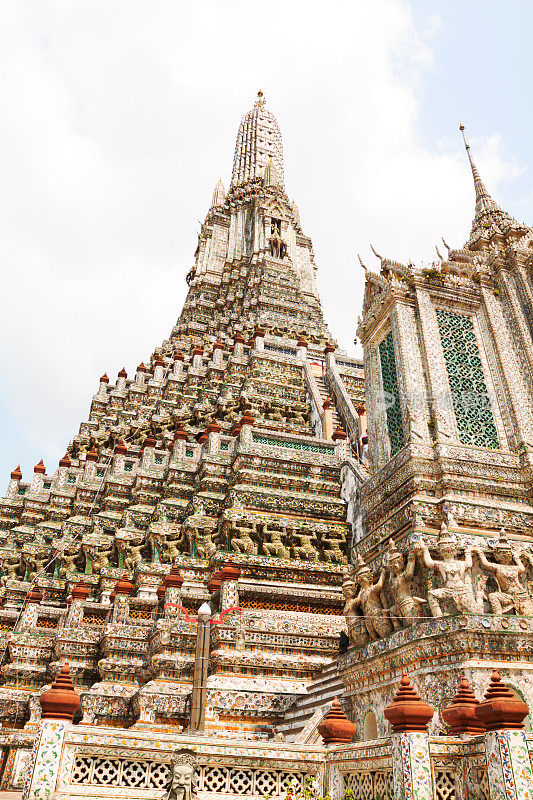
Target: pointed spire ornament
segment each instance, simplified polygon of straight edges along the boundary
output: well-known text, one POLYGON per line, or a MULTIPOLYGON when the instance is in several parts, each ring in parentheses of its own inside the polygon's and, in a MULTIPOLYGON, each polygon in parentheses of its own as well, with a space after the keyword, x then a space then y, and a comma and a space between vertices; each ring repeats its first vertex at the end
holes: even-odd
POLYGON ((51 687, 40 695, 40 703, 42 711, 42 719, 58 719, 72 722, 75 714, 78 710, 80 706, 80 699, 74 688, 70 674, 69 664, 65 664, 51 687))
POLYGON ((476 216, 483 212, 495 210, 501 211, 501 209, 488 192, 480 176, 477 168, 473 160, 470 147, 466 138, 464 125, 460 124, 459 128, 461 132, 469 161, 473 177, 476 196, 476 203, 475 210, 476 216))
POLYGON ((475 735, 479 735, 485 732, 485 725, 479 718, 476 713, 476 709, 479 705, 479 702, 475 696, 467 680, 463 678, 460 683, 457 691, 450 705, 442 709, 442 716, 444 720, 449 726, 451 735, 460 735, 464 734, 475 735))
POLYGON ((223 183, 221 178, 219 178, 214 190, 211 204, 211 208, 215 208, 223 205, 225 200, 225 191, 223 183))
POLYGON ((342 743, 348 743, 352 738, 356 730, 356 726, 349 720, 343 710, 337 697, 335 697, 329 710, 322 721, 317 727, 318 732, 325 744, 342 743))
POLYGON ((490 683, 482 701, 476 708, 476 717, 483 723, 488 731, 504 729, 524 729, 523 721, 529 713, 529 709, 526 703, 514 694, 503 682, 500 674, 495 669, 492 674, 490 683))
POLYGON ((384 716, 390 723, 394 733, 411 732, 416 731, 427 732, 429 723, 433 717, 433 708, 423 701, 415 691, 408 676, 402 675, 400 686, 392 702, 384 711, 384 716))

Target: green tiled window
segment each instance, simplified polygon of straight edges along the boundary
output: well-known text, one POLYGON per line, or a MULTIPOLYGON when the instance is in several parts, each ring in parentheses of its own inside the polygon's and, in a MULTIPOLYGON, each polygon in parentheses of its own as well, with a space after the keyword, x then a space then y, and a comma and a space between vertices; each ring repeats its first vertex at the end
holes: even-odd
POLYGON ((385 394, 384 400, 386 407, 387 425, 391 451, 391 456, 395 455, 404 445, 404 436, 400 404, 396 365, 392 332, 389 332, 379 345, 383 390, 385 394))
POLYGON ((453 404, 460 440, 464 444, 496 449, 500 446, 489 397, 472 319, 468 316, 438 309, 437 317, 453 404))

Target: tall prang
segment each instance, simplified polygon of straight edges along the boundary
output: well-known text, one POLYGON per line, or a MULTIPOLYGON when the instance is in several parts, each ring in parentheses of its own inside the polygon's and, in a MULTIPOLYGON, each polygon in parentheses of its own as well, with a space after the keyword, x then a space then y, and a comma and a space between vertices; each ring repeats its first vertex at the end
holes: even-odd
POLYGON ((6 632, 0 691, 0 720, 4 726, 38 723, 38 697, 67 661, 80 698, 84 723, 184 730, 193 728, 248 738, 272 736, 288 707, 305 695, 313 678, 334 660, 343 623, 341 586, 356 517, 347 518, 340 480, 352 495, 366 475, 362 462, 365 431, 363 365, 336 349, 324 322, 317 292, 311 240, 302 231, 298 211, 284 190, 281 133, 261 94, 239 127, 229 193, 219 180, 199 237, 185 305, 170 336, 130 377, 121 369, 114 384, 103 374, 89 413, 55 471, 38 464, 31 482, 24 482, 18 468, 13 471, 6 498, 1 501, 1 628, 6 632))
POLYGON ((367 711, 379 736, 384 734, 383 712, 393 698, 396 671, 405 671, 419 687, 427 687, 426 698, 439 712, 431 723, 434 731, 447 730, 441 711, 450 698, 450 687, 465 677, 477 691, 497 664, 516 693, 531 702, 533 603, 533 229, 517 222, 493 200, 481 179, 465 137, 476 197, 474 218, 468 242, 460 249, 450 248, 427 268, 404 264, 379 256, 379 274, 367 269, 362 317, 357 328, 364 350, 370 476, 358 492, 360 523, 352 582, 347 581, 347 617, 351 646, 340 667, 354 721, 362 731, 367 711))

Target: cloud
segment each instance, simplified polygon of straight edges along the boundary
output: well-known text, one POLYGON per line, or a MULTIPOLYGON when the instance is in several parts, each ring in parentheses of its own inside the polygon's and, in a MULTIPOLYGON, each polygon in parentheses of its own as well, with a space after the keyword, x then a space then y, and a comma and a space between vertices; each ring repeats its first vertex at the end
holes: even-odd
MULTIPOLYGON (((133 0, 87 3, 45 0, 37 4, 21 1, 0 8, 0 86, 4 100, 0 144, 0 228, 4 277, 0 305, 2 320, 0 384, 4 419, 2 475, 21 460, 26 474, 42 456, 52 470, 86 414, 103 370, 113 378, 123 365, 130 372, 169 334, 185 298, 184 276, 192 264, 198 223, 205 215, 218 175, 228 183, 238 122, 262 87, 284 134, 287 190, 299 206, 304 229, 314 240, 324 310, 340 343, 349 351, 361 303, 362 277, 354 255, 359 251, 370 262, 369 244, 397 259, 431 259, 440 234, 460 245, 466 238, 473 208, 472 186, 457 139, 429 147, 419 132, 420 88, 433 68, 433 46, 442 22, 431 14, 418 31, 407 3, 395 0, 270 3, 267 8, 249 2, 143 3, 133 0)), ((484 179, 493 190, 518 169, 505 155, 500 138, 472 141, 484 179)))

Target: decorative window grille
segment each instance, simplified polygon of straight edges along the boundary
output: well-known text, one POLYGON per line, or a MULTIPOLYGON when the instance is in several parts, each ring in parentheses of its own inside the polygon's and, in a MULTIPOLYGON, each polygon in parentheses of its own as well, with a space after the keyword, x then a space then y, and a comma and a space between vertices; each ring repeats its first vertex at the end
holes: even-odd
POLYGON ((401 412, 397 373, 392 332, 389 332, 379 345, 379 349, 385 405, 386 407, 387 425, 391 452, 391 456, 395 455, 404 445, 404 436, 401 412))
POLYGON ((454 409, 460 440, 464 444, 499 449, 499 442, 473 324, 472 320, 469 316, 438 309, 437 317, 454 409))
POLYGON ((457 786, 455 765, 447 766, 434 766, 435 800, 459 800, 460 796, 457 790, 457 786))
POLYGON ((479 800, 490 800, 490 792, 486 767, 476 767, 471 774, 472 784, 477 787, 479 798, 479 800))
MULTIPOLYGON (((209 766, 198 766, 194 777, 195 791, 218 795, 227 795, 262 798, 286 795, 290 789, 296 794, 304 790, 309 773, 254 769, 245 767, 209 766)), ((70 786, 97 786, 121 788, 161 790, 166 788, 170 779, 170 766, 165 763, 101 757, 86 755, 77 755, 74 761, 70 782, 70 786)), ((388 800, 389 795, 384 795, 382 800, 388 800)))
POLYGON ((394 792, 392 771, 360 771, 344 773, 344 784, 345 790, 353 792, 353 800, 394 800, 394 792))

